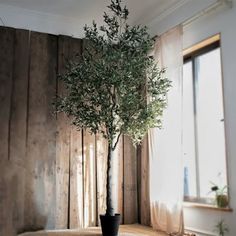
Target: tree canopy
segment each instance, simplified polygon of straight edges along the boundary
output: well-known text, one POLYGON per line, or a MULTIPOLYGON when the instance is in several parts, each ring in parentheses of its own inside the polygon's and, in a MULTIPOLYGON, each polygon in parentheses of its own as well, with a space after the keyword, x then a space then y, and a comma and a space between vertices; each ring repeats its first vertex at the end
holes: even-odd
POLYGON ((127 8, 121 4, 121 0, 112 0, 109 9, 109 14, 104 12, 104 25, 99 27, 94 21, 91 27, 86 25, 84 28, 85 35, 84 48, 80 62, 70 62, 66 73, 60 76, 66 87, 67 93, 65 96, 58 96, 55 103, 57 112, 65 112, 72 120, 73 124, 79 128, 85 128, 90 130, 93 134, 100 133, 107 139, 114 149, 121 134, 126 134, 130 136, 135 143, 140 142, 149 128, 156 127, 161 127, 161 119, 167 100, 167 93, 170 87, 170 81, 164 75, 165 70, 158 67, 153 57, 149 55, 154 45, 154 39, 149 35, 147 27, 135 26, 130 26, 127 22, 129 12, 127 8))

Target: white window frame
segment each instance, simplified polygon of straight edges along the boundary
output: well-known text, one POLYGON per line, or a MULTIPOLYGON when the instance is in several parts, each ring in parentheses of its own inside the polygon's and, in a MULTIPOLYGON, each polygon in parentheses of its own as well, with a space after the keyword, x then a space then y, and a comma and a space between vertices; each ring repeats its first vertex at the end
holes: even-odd
MULTIPOLYGON (((211 198, 204 198, 200 197, 200 188, 199 167, 199 163, 198 159, 199 159, 198 148, 198 144, 197 123, 197 106, 196 85, 196 72, 195 65, 194 61, 198 56, 203 55, 211 51, 221 47, 219 39, 215 40, 216 41, 211 42, 211 37, 209 41, 209 39, 205 40, 211 43, 210 44, 204 45, 204 41, 199 44, 203 47, 198 48, 198 46, 196 45, 192 47, 196 50, 191 51, 190 52, 188 48, 188 53, 185 54, 183 60, 184 60, 184 64, 190 62, 191 60, 192 64, 193 87, 194 115, 194 132, 195 148, 196 178, 196 191, 197 197, 185 196, 184 197, 184 201, 187 202, 199 203, 204 204, 208 204, 209 206, 209 202, 213 199, 211 198), (203 44, 204 46, 201 45, 203 44)), ((228 180, 227 159, 227 152, 225 153, 226 163, 226 171, 227 187, 229 182, 228 180)), ((223 105, 224 103, 224 93, 223 95, 223 105)), ((229 189, 227 193, 229 199, 229 189)), ((224 129, 224 134, 226 138, 225 131, 225 127, 224 129)), ((215 35, 212 39, 217 38, 215 35)), ((224 118, 221 122, 225 122, 224 118)), ((223 80, 222 82, 222 89, 223 87, 223 80)), ((225 146, 226 148, 226 144, 225 142, 225 146)))

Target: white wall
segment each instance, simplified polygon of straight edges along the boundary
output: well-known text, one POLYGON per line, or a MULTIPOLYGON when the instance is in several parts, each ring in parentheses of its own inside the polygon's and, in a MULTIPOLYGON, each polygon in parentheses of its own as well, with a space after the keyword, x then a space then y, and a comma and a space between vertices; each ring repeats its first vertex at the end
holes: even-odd
POLYGON ((36 31, 41 32, 54 34, 59 35, 59 34, 72 36, 80 38, 83 37, 83 26, 87 23, 91 23, 86 21, 83 19, 79 19, 57 15, 50 14, 29 10, 23 8, 12 6, 5 5, 0 3, 0 25, 11 27, 36 31))
MULTIPOLYGON (((217 235, 213 230, 216 223, 222 218, 224 218, 229 227, 230 231, 229 236, 236 236, 236 0, 233 0, 233 7, 231 8, 225 6, 213 11, 205 16, 184 27, 183 44, 184 48, 187 48, 215 34, 221 33, 222 52, 223 74, 225 120, 227 157, 228 173, 230 192, 230 204, 233 209, 233 212, 227 212, 198 208, 184 208, 185 227, 191 228, 199 232, 199 235, 217 235)), ((196 13, 209 6, 210 1, 206 1, 192 0, 175 11, 170 16, 163 19, 156 19, 149 23, 149 26, 153 35, 162 33, 182 22, 188 19, 196 13)))
POLYGON ((184 29, 184 48, 186 48, 217 33, 221 33, 222 60, 223 66, 223 77, 224 95, 225 117, 226 138, 227 154, 228 172, 230 192, 230 204, 234 211, 232 212, 220 212, 213 210, 185 208, 185 222, 186 226, 205 231, 212 231, 212 229, 221 216, 225 219, 230 229, 230 236, 236 236, 236 0, 234 0, 232 9, 225 8, 211 14, 191 24, 184 29))

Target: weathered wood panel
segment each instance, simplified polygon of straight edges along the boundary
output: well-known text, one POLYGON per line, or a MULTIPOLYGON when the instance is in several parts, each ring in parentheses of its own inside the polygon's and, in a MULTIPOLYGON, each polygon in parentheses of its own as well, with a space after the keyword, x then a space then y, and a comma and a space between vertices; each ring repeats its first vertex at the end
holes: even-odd
POLYGON ((82 132, 74 129, 72 129, 71 132, 71 147, 70 168, 70 205, 69 203, 70 209, 70 220, 69 225, 71 229, 75 228, 79 228, 83 227, 83 219, 84 221, 83 212, 84 207, 83 204, 83 170, 83 159, 82 136, 82 132))
POLYGON ((15 194, 17 187, 16 168, 10 160, 10 147, 9 143, 10 139, 10 132, 11 126, 10 122, 11 118, 11 108, 12 94, 13 78, 15 39, 15 30, 10 28, 6 28, 0 27, 0 94, 0 130, 1 128, 0 137, 0 203, 0 235, 14 235, 16 231, 14 224, 14 212, 16 199, 15 194))
POLYGON ((57 37, 50 35, 33 32, 31 33, 30 56, 29 98, 28 125, 27 156, 27 177, 25 205, 25 219, 29 227, 38 228, 55 228, 55 183, 56 131, 56 126, 55 117, 52 116, 52 100, 55 95, 56 87, 57 52, 57 37))
POLYGON ((96 137, 96 162, 97 172, 96 170, 97 176, 96 180, 97 182, 97 221, 100 226, 100 220, 99 215, 101 214, 105 214, 106 208, 106 176, 107 164, 108 148, 108 144, 107 140, 104 139, 100 133, 96 137))
MULTIPOLYGON (((70 215, 69 228, 76 228, 83 227, 84 223, 84 195, 83 164, 84 164, 82 143, 83 143, 82 131, 80 131, 75 127, 71 125, 71 137, 70 172, 70 201, 69 205, 70 211, 70 215)), ((68 61, 72 60, 78 62, 81 60, 82 46, 82 40, 73 38, 68 39, 69 43, 69 54, 68 61)))
POLYGON ((95 157, 95 136, 90 134, 89 131, 84 131, 83 139, 83 143, 84 165, 84 216, 84 227, 92 226, 96 226, 97 213, 96 212, 96 178, 95 157))
POLYGON ((138 205, 137 200, 138 202, 137 193, 137 167, 136 150, 132 144, 132 143, 129 137, 125 136, 124 137, 124 223, 127 224, 137 223, 138 221, 138 205))
POLYGON ((0 201, 0 235, 15 236, 17 231, 14 224, 15 220, 14 210, 16 207, 15 203, 16 201, 16 193, 18 181, 17 172, 16 174, 17 169, 15 165, 10 161, 5 161, 7 162, 1 162, 0 169, 0 201))
POLYGON ((19 165, 23 167, 25 163, 26 145, 27 118, 28 79, 29 52, 29 31, 23 30, 16 30, 15 35, 15 46, 13 76, 13 80, 12 99, 11 103, 10 136, 9 143, 10 147, 9 149, 10 153, 9 154, 10 160, 19 165))
MULTIPOLYGON (((12 236, 16 230, 23 231, 45 228, 76 228, 84 226, 93 226, 99 223, 99 214, 105 213, 106 203, 106 187, 107 141, 100 136, 90 135, 88 131, 77 131, 75 127, 70 126, 70 121, 65 115, 59 114, 56 119, 52 114, 52 101, 57 87, 58 94, 64 93, 65 89, 61 83, 56 81, 56 72, 64 73, 67 60, 74 59, 77 52, 80 56, 82 50, 81 40, 65 36, 55 36, 41 33, 31 32, 0 27, 0 83, 0 126, 1 130, 0 137, 0 234, 12 236)), ((122 214, 124 223, 137 223, 137 186, 140 190, 140 198, 148 203, 148 198, 145 194, 148 179, 145 171, 137 170, 136 154, 131 142, 127 137, 122 137, 118 145, 114 159, 115 175, 114 196, 117 200, 116 211, 122 214), (137 171, 141 174, 139 187, 137 185, 137 171)), ((149 213, 140 208, 141 221, 145 223, 149 213)), ((147 156, 142 159, 140 157, 139 169, 147 166, 147 156)), ((80 60, 79 56, 75 60, 80 60)))
POLYGON ((9 143, 9 158, 15 167, 10 170, 15 173, 15 184, 13 204, 14 205, 13 212, 13 222, 14 228, 20 231, 23 229, 24 223, 24 205, 25 183, 26 142, 27 120, 27 109, 28 87, 28 76, 29 54, 29 31, 23 30, 16 30, 15 35, 15 50, 14 57, 13 80, 12 98, 11 105, 10 134, 9 143))
POLYGON ((140 184, 139 188, 140 194, 139 208, 140 214, 140 223, 143 225, 149 226, 151 225, 150 216, 150 204, 149 185, 149 165, 148 146, 148 137, 146 136, 143 141, 141 146, 140 161, 140 167, 139 171, 140 175, 140 184))
MULTIPOLYGON (((1 123, 9 130, 7 146, 8 151, 7 158, 1 158, 0 171, 1 186, 0 195, 0 203, 1 207, 0 212, 0 222, 6 222, 0 226, 0 232, 4 235, 15 235, 17 231, 21 231, 24 225, 24 177, 25 171, 24 164, 25 160, 26 142, 27 99, 28 79, 28 66, 29 32, 24 30, 15 30, 6 28, 5 33, 1 30, 0 35, 1 38, 9 29, 11 33, 11 41, 8 36, 6 44, 6 48, 9 47, 8 52, 12 53, 11 68, 4 63, 1 64, 11 73, 11 78, 7 81, 1 83, 1 87, 7 92, 11 99, 6 100, 7 96, 5 96, 5 100, 3 100, 3 107, 8 106, 10 113, 7 124, 1 123), (9 83, 12 83, 11 87, 11 91, 7 91, 10 89, 9 83), (12 48, 12 41, 14 44, 14 51, 12 48)), ((8 61, 8 54, 1 50, 0 57, 3 56, 1 62, 6 62, 8 61)), ((3 75, 6 79, 6 75, 0 70, 0 77, 3 75)), ((1 112, 4 111, 1 105, 1 112)), ((0 40, 3 44, 4 41, 0 40)), ((0 117, 3 117, 1 113, 0 117)))
POLYGON ((123 223, 123 213, 124 209, 123 202, 124 198, 123 194, 124 174, 124 147, 123 136, 121 136, 116 148, 114 155, 114 163, 113 161, 115 178, 114 189, 114 199, 116 199, 116 201, 115 212, 121 214, 121 223, 123 223))
POLYGON ((0 131, 1 129, 0 136, 0 161, 8 160, 9 156, 9 126, 11 105, 12 85, 12 76, 14 56, 14 42, 15 30, 11 28, 0 27, 0 109, 0 131))
MULTIPOLYGON (((70 130, 71 132, 70 122, 66 115, 62 113, 57 115, 57 129, 56 152, 56 229, 64 229, 68 227, 68 222, 69 192, 69 170, 70 148, 70 130)), ((62 75, 65 71, 66 66, 69 55, 69 41, 70 37, 63 36, 59 36, 58 41, 58 73, 62 75)), ((58 84, 57 91, 58 95, 62 95, 65 94, 65 88, 62 82, 58 80, 58 84)))

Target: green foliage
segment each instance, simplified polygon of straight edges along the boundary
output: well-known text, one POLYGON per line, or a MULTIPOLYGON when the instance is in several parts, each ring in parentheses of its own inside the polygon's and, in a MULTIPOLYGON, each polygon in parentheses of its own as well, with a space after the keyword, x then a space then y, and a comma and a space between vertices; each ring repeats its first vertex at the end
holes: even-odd
POLYGON ((112 14, 104 13, 104 18, 105 26, 98 27, 94 21, 92 27, 85 26, 85 43, 83 55, 79 63, 71 62, 66 73, 60 76, 66 87, 67 91, 67 95, 58 97, 55 102, 57 112, 64 112, 73 119, 73 124, 79 128, 87 128, 94 134, 100 132, 113 145, 121 134, 126 134, 130 136, 135 143, 140 142, 150 127, 161 127, 161 119, 166 103, 166 96, 170 85, 170 81, 164 77, 164 69, 159 69, 153 57, 148 55, 154 44, 154 39, 150 37, 146 27, 135 26, 131 26, 127 24, 129 12, 126 7, 121 5, 121 0, 112 0, 109 8, 112 14))
POLYGON ((213 187, 211 187, 211 192, 215 192, 217 194, 215 195, 220 195, 227 194, 228 190, 228 189, 227 185, 223 186, 224 187, 220 187, 217 185, 215 183, 213 187))
POLYGON ((223 221, 225 220, 220 220, 215 226, 215 232, 217 232, 219 236, 225 236, 225 234, 229 232, 229 230, 228 225, 223 221))

